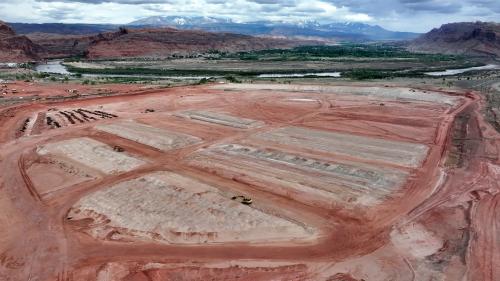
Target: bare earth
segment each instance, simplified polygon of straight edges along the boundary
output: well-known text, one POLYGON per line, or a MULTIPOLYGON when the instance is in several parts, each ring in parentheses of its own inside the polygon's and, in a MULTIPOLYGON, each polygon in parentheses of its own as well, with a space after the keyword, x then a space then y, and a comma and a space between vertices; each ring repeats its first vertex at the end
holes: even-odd
MULTIPOLYGON (((499 135, 482 118, 483 99, 478 94, 378 85, 368 87, 361 85, 220 84, 166 89, 113 88, 124 92, 119 96, 90 96, 77 100, 32 102, 0 108, 0 161, 0 280, 76 281, 80 280, 119 281, 166 280, 284 280, 338 281, 343 280, 500 280, 500 188, 499 135)), ((61 86, 19 84, 8 86, 49 99, 61 86)))

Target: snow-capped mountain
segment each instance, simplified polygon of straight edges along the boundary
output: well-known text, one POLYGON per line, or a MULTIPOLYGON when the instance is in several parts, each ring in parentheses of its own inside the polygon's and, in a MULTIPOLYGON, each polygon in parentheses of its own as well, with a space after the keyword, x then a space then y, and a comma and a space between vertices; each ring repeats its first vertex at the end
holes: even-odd
POLYGON ((307 20, 294 22, 272 21, 259 21, 240 23, 227 18, 206 17, 196 16, 154 16, 132 22, 128 25, 133 26, 144 26, 171 27, 181 29, 198 29, 215 32, 228 32, 259 36, 276 36, 292 38, 299 37, 319 38, 332 40, 359 41, 398 40, 403 40, 416 38, 420 35, 415 33, 389 31, 379 26, 352 22, 343 22, 323 24, 313 20, 307 20))
POLYGON ((221 24, 226 23, 230 23, 233 21, 230 19, 226 19, 211 17, 193 16, 189 17, 181 16, 154 16, 134 21, 128 25, 142 25, 146 26, 146 25, 169 26, 190 26, 194 25, 215 24, 219 23, 221 24))

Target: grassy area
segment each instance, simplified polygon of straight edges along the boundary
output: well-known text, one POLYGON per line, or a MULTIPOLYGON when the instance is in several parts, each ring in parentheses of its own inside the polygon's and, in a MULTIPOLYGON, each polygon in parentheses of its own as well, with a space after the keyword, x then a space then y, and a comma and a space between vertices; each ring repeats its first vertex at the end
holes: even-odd
POLYGON ((286 50, 277 49, 248 52, 243 52, 232 54, 220 54, 219 58, 230 58, 244 60, 267 61, 285 61, 304 60, 309 61, 326 60, 338 58, 369 58, 392 59, 412 59, 424 62, 457 61, 462 61, 466 59, 461 56, 433 54, 425 54, 408 52, 404 48, 389 44, 342 44, 333 46, 310 46, 298 47, 286 50))

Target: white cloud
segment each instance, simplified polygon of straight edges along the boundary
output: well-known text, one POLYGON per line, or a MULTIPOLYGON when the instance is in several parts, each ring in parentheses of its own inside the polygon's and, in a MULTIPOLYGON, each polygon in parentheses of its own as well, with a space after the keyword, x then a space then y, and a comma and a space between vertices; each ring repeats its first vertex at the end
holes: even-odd
POLYGON ((160 15, 195 15, 225 17, 238 21, 272 20, 293 21, 316 20, 323 23, 342 21, 365 22, 381 25, 392 30, 403 30, 424 32, 443 23, 458 21, 493 20, 500 18, 500 2, 496 0, 370 0, 234 0, 99 0, 0 0, 1 19, 5 21, 21 22, 105 23, 124 24, 144 17, 160 15))

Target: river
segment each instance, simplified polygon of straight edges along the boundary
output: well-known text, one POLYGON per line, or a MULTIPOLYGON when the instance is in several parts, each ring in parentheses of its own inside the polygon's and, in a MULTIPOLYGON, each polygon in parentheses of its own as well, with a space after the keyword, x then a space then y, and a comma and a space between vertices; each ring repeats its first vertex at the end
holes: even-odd
MULTIPOLYGON (((103 77, 114 78, 142 78, 165 79, 178 79, 193 80, 197 79, 210 78, 220 78, 223 76, 169 76, 147 75, 138 75, 132 74, 128 75, 110 74, 83 74, 82 77, 95 78, 103 77)), ((44 63, 40 63, 35 66, 35 70, 39 72, 66 75, 70 75, 75 74, 68 71, 66 67, 62 63, 64 62, 61 60, 51 60, 44 63)), ((271 73, 258 75, 259 78, 297 78, 309 76, 326 77, 341 77, 341 72, 322 72, 320 73, 299 73, 279 74, 275 74, 271 73)))
POLYGON ((63 64, 62 66, 62 60, 51 60, 44 63, 40 63, 35 66, 35 70, 38 72, 50 73, 54 74, 69 75, 73 74, 69 72, 63 64))
POLYGON ((465 73, 470 71, 487 70, 500 69, 499 65, 492 64, 488 64, 488 65, 478 67, 474 67, 458 69, 451 69, 443 71, 433 72, 429 72, 425 73, 426 75, 433 76, 450 76, 465 73))
POLYGON ((257 76, 260 78, 298 78, 310 76, 325 77, 337 77, 335 78, 341 77, 341 73, 339 72, 324 72, 320 73, 298 73, 278 74, 262 74, 257 76))
MULTIPOLYGON (((82 77, 93 78, 142 78, 165 79, 174 79, 193 80, 207 78, 205 79, 214 78, 219 78, 221 77, 207 76, 170 76, 148 75, 138 75, 132 74, 128 75, 114 74, 82 74, 82 77)), ((76 73, 69 72, 66 67, 62 63, 64 62, 61 60, 51 60, 45 63, 40 63, 35 66, 35 70, 38 72, 42 72, 46 73, 66 75, 72 75, 76 73)))

